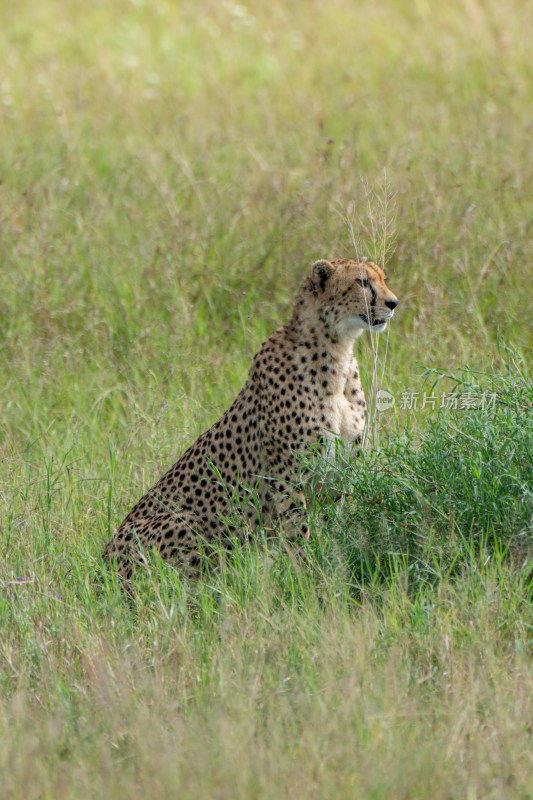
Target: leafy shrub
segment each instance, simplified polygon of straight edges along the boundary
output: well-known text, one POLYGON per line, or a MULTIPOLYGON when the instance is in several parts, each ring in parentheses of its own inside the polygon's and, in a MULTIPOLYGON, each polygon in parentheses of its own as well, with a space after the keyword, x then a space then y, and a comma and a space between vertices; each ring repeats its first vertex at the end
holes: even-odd
POLYGON ((339 486, 346 498, 344 505, 337 509, 329 504, 327 513, 350 564, 359 574, 382 567, 393 556, 404 556, 411 571, 431 572, 433 565, 452 567, 461 563, 461 555, 484 552, 488 557, 495 548, 506 551, 523 563, 531 551, 533 527, 533 385, 512 353, 505 373, 495 370, 490 374, 477 374, 466 370, 461 378, 432 370, 425 375, 436 380, 433 386, 443 378, 450 380, 459 400, 457 409, 442 410, 429 420, 424 432, 416 434, 406 431, 390 438, 383 447, 360 455, 342 474, 339 486), (461 408, 461 397, 474 394, 488 398, 483 407, 461 408))

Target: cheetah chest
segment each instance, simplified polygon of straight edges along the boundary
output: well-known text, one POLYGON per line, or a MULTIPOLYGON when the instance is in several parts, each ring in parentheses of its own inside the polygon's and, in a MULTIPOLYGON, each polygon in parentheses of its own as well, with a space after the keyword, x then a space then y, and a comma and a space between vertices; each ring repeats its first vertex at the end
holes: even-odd
POLYGON ((331 399, 330 408, 331 427, 327 433, 327 438, 332 440, 340 438, 347 449, 350 449, 354 442, 359 440, 363 432, 365 423, 365 413, 362 407, 349 401, 344 394, 338 394, 331 399))
POLYGON ((359 406, 353 404, 342 393, 329 400, 324 428, 325 448, 324 455, 330 470, 338 469, 339 455, 343 463, 358 444, 363 434, 365 419, 364 410, 359 406))

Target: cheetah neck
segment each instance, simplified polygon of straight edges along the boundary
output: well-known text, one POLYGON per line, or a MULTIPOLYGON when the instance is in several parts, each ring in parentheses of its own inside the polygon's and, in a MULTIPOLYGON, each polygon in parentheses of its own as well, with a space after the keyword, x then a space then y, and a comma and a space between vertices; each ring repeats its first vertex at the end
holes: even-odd
POLYGON ((299 313, 297 307, 291 320, 285 327, 287 334, 301 344, 310 343, 314 349, 326 350, 341 361, 345 359, 350 360, 353 355, 353 349, 356 338, 362 333, 361 329, 341 334, 332 327, 331 322, 327 314, 323 315, 299 313))
POLYGON ((347 374, 354 365, 355 358, 353 350, 355 337, 345 337, 339 338, 332 336, 329 326, 315 316, 313 320, 308 320, 296 317, 283 329, 284 337, 290 340, 295 350, 295 359, 300 369, 305 373, 310 383, 318 385, 327 394, 336 394, 343 391, 347 374))

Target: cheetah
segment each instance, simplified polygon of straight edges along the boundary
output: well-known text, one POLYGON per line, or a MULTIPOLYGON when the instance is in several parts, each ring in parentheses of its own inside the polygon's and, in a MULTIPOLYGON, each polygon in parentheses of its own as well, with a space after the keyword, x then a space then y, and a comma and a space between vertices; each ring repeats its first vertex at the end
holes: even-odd
POLYGON ((371 260, 339 258, 314 262, 297 298, 290 321, 273 333, 261 346, 251 366, 247 382, 231 406, 211 428, 203 433, 131 510, 104 551, 104 561, 115 565, 121 578, 129 580, 134 563, 145 563, 143 553, 155 547, 162 557, 179 563, 186 572, 197 572, 211 543, 231 548, 231 541, 252 539, 259 529, 274 524, 287 541, 295 544, 310 537, 305 515, 309 471, 302 469, 302 458, 317 448, 327 451, 339 438, 347 449, 358 448, 365 427, 366 402, 352 345, 363 330, 382 332, 399 302, 387 286, 383 269, 371 260))

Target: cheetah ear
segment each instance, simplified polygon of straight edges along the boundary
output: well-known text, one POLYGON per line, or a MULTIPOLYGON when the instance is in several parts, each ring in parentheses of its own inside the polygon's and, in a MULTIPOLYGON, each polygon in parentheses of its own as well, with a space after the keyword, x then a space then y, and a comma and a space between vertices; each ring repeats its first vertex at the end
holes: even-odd
POLYGON ((318 289, 322 292, 324 291, 326 282, 334 271, 334 266, 328 261, 323 259, 315 262, 312 267, 312 271, 311 275, 313 292, 318 295, 318 289))

